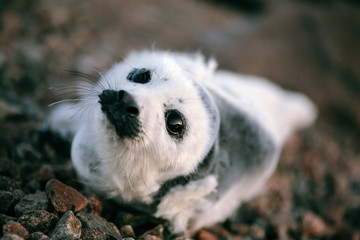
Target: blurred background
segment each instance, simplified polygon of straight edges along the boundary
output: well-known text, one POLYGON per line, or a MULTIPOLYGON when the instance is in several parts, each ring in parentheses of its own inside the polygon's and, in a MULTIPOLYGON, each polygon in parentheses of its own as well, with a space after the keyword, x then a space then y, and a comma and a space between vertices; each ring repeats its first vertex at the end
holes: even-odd
MULTIPOLYGON (((319 119, 312 128, 293 135, 286 144, 277 171, 270 180, 264 193, 242 207, 239 215, 221 226, 235 234, 251 234, 261 239, 279 238, 284 239, 316 238, 321 239, 360 239, 360 152, 359 148, 360 126, 360 5, 359 1, 323 0, 316 1, 284 0, 241 0, 237 1, 163 0, 142 1, 128 0, 77 1, 63 0, 28 0, 24 1, 2 0, 0 4, 0 156, 22 162, 18 143, 26 142, 31 145, 32 138, 24 138, 39 127, 49 110, 48 105, 61 99, 49 87, 75 82, 78 78, 65 71, 70 69, 96 76, 96 69, 105 70, 132 50, 157 49, 192 52, 199 51, 208 57, 215 57, 219 64, 219 68, 266 77, 285 88, 304 92, 319 106, 319 119), (237 230, 232 226, 239 224, 248 228, 237 230)), ((39 156, 39 167, 46 159, 39 156)), ((28 171, 23 181, 33 173, 28 171)))

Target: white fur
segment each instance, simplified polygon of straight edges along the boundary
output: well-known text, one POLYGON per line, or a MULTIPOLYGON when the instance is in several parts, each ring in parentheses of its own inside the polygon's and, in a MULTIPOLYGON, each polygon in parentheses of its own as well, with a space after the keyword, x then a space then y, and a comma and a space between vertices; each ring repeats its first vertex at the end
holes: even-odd
MULTIPOLYGON (((167 52, 148 52, 132 53, 121 63, 116 64, 107 72, 103 74, 99 82, 91 90, 92 94, 83 95, 83 100, 78 106, 84 113, 77 123, 70 123, 75 134, 72 149, 72 161, 79 175, 87 184, 109 196, 124 202, 138 201, 150 204, 153 200, 153 194, 159 190, 162 184, 168 180, 195 172, 198 165, 204 158, 214 143, 216 136, 217 128, 208 115, 194 83, 212 91, 258 121, 263 128, 271 135, 279 149, 286 138, 295 129, 307 126, 313 122, 316 116, 316 109, 309 99, 302 94, 286 92, 273 84, 261 78, 239 75, 227 72, 215 71, 216 63, 211 59, 207 64, 201 55, 174 54, 167 52), (105 89, 124 90, 131 94, 140 108, 141 135, 134 139, 120 139, 100 109, 97 96, 105 89), (170 109, 177 109, 185 115, 187 124, 186 134, 181 141, 174 140, 167 132, 164 119, 164 112, 170 109), (146 68, 152 71, 151 82, 144 84, 136 84, 125 79, 133 68, 146 68), (89 165, 90 161, 96 167, 91 171, 89 165)), ((155 215, 169 220, 172 224, 175 232, 185 231, 190 227, 194 230, 223 220, 233 212, 240 203, 256 194, 275 168, 278 159, 274 159, 265 169, 245 179, 234 179, 234 183, 221 198, 215 201, 208 198, 218 185, 217 176, 209 176, 172 189, 162 198, 155 215)), ((60 121, 61 116, 69 117, 68 110, 60 109, 49 119, 55 123, 60 121)), ((62 128, 63 124, 56 124, 55 128, 62 128)))

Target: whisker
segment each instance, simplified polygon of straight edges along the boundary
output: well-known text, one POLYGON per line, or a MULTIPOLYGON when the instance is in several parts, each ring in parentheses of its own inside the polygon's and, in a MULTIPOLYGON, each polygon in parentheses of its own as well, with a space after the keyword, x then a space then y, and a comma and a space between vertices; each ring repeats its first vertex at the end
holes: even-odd
POLYGON ((61 100, 50 104, 47 106, 51 107, 58 104, 68 102, 77 102, 85 99, 63 99, 65 100, 61 100))

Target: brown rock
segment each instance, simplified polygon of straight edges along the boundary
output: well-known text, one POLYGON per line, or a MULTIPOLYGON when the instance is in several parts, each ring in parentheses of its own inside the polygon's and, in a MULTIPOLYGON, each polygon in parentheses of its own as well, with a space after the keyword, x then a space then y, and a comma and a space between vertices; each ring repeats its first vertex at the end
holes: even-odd
POLYGON ((43 165, 34 175, 34 177, 38 180, 46 182, 54 178, 54 174, 51 166, 46 164, 47 165, 43 165))
POLYGON ((73 188, 62 183, 55 179, 51 179, 46 185, 46 191, 47 195, 50 200, 56 211, 61 212, 66 212, 72 210, 76 212, 80 211, 87 206, 88 202, 86 197, 73 188))
POLYGON ((133 229, 131 225, 127 225, 123 226, 120 230, 121 234, 123 238, 129 238, 127 237, 134 238, 135 238, 135 234, 133 229))
POLYGON ((139 240, 161 240, 159 237, 152 235, 149 234, 145 235, 145 234, 141 236, 140 235, 139 240))
POLYGON ((159 239, 164 239, 163 233, 164 229, 163 225, 158 225, 158 226, 146 232, 139 237, 139 239, 147 239, 147 236, 153 236, 158 238, 159 239))
POLYGON ((202 240, 218 240, 218 238, 213 234, 206 230, 202 229, 203 230, 200 230, 198 234, 197 239, 202 240))
POLYGON ((306 212, 304 215, 302 223, 303 230, 303 234, 305 238, 309 236, 320 236, 324 234, 326 227, 326 225, 323 219, 311 212, 306 212))
POLYGON ((88 208, 90 209, 90 213, 95 215, 100 216, 102 211, 102 202, 98 196, 94 194, 87 196, 88 202, 88 208))
POLYGON ((106 233, 98 231, 98 230, 93 229, 83 228, 81 232, 81 239, 84 240, 106 240, 107 238, 107 237, 106 233))
POLYGON ((3 235, 10 234, 15 234, 25 239, 29 238, 29 232, 19 223, 12 221, 8 221, 3 227, 3 235))

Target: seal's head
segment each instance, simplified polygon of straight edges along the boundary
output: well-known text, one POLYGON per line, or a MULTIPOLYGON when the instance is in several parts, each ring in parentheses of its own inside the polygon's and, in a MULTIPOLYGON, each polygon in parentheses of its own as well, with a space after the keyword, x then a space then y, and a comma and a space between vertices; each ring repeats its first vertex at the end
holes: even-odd
MULTIPOLYGON (((91 96, 84 102, 92 106, 74 140, 72 154, 72 158, 78 173, 92 185, 100 188, 125 201, 136 200, 151 202, 151 195, 157 191, 163 182, 178 176, 187 175, 195 171, 197 167, 206 156, 214 144, 217 137, 219 126, 219 114, 217 108, 208 92, 197 79, 194 73, 195 66, 190 66, 183 62, 180 57, 175 58, 169 53, 161 52, 134 53, 102 75, 100 80, 94 87, 98 96, 91 96)), ((204 68, 203 62, 199 65, 204 68)))

